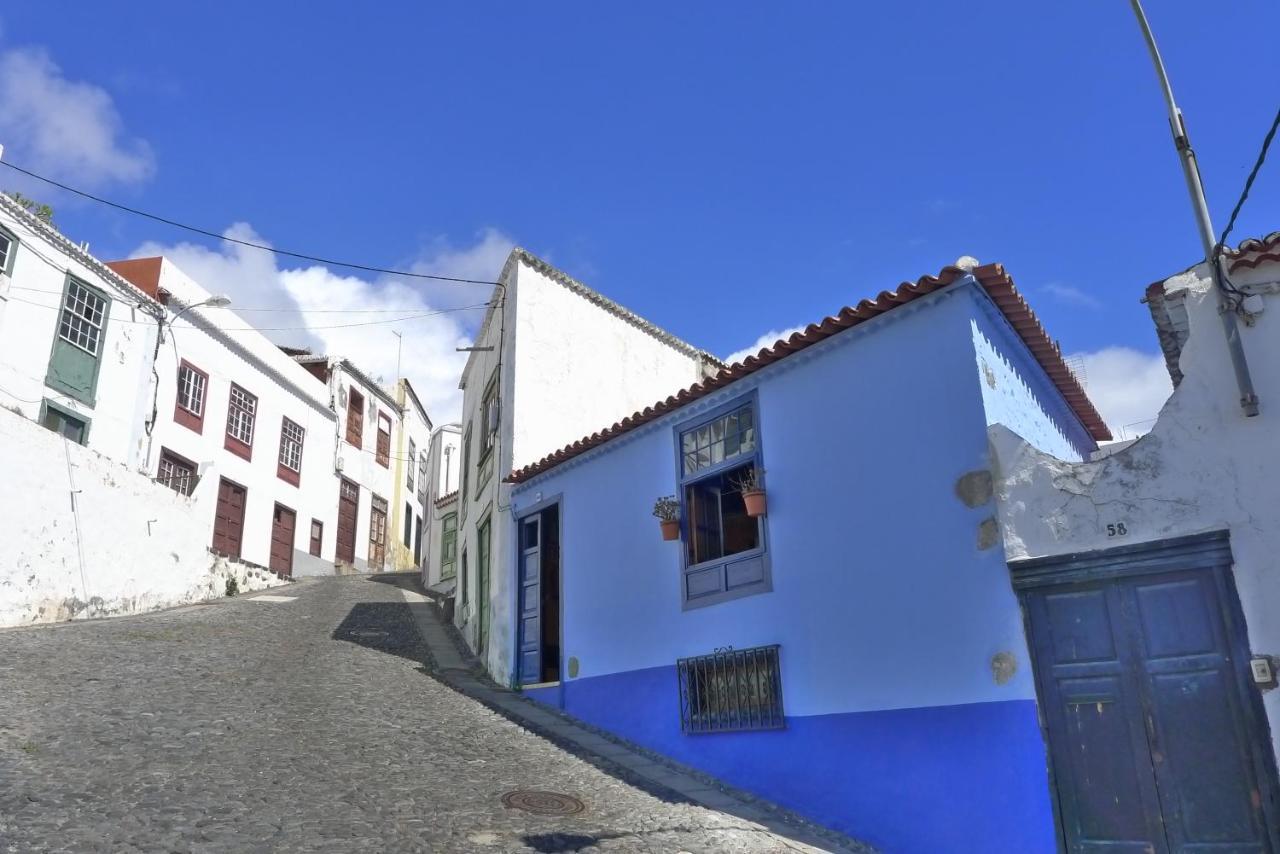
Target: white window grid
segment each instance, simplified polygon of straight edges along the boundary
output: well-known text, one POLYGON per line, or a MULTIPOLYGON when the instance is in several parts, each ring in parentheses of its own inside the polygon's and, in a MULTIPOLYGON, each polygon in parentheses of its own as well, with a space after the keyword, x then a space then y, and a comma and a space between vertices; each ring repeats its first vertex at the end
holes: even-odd
POLYGON ((178 385, 178 405, 198 417, 202 417, 207 384, 207 380, 202 374, 188 366, 184 365, 179 368, 178 385))
POLYGON ((286 418, 282 421, 280 456, 279 461, 289 469, 300 473, 300 468, 304 437, 304 429, 299 425, 286 418))
POLYGON ((100 340, 107 301, 76 280, 71 280, 68 285, 59 327, 59 337, 77 347, 96 357, 99 351, 100 340))
POLYGON ((190 495, 194 489, 195 469, 167 456, 161 456, 159 463, 157 481, 183 495, 190 495))
POLYGON ((230 391, 230 400, 227 431, 231 436, 247 445, 252 445, 256 410, 256 398, 233 384, 230 391))
POLYGON ((415 480, 416 450, 415 444, 413 440, 409 440, 408 447, 408 456, 406 470, 407 489, 411 491, 414 490, 415 480))

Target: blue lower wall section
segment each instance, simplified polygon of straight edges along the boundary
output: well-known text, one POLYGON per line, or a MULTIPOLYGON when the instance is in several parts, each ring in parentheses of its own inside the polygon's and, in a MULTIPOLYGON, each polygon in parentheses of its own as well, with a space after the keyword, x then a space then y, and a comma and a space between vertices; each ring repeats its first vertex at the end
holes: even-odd
POLYGON ((1006 854, 1052 854, 1057 851, 1048 787, 1044 747, 1032 699, 949 706, 798 717, 788 717, 786 730, 689 736, 680 731, 675 667, 661 667, 571 681, 560 687, 529 690, 525 695, 551 706, 563 706, 568 713, 874 845, 887 854, 1006 854))

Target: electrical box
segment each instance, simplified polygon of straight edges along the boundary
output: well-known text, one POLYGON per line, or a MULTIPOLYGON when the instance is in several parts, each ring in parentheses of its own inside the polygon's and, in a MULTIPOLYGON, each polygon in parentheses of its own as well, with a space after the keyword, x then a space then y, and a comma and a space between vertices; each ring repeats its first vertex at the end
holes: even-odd
POLYGON ((1275 681, 1275 670, 1269 657, 1265 656, 1254 656, 1250 662, 1251 670, 1254 682, 1259 685, 1268 686, 1274 685, 1275 681))

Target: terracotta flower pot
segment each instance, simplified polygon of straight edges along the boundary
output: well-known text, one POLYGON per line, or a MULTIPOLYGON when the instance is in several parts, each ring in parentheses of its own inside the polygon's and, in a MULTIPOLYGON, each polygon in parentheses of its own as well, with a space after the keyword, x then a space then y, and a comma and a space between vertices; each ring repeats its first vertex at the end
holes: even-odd
POLYGON ((660 520, 663 539, 667 541, 678 540, 680 535, 680 525, 676 518, 671 520, 660 520))
POLYGON ((766 515, 767 510, 766 497, 765 491, 761 490, 742 492, 746 511, 749 516, 754 518, 766 515))

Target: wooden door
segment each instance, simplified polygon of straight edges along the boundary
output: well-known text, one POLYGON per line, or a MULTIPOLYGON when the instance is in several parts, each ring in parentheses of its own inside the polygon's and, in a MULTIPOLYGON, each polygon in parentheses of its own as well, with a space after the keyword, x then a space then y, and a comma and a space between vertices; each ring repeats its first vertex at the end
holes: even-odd
POLYGON ((370 531, 368 562, 370 571, 378 572, 383 570, 385 562, 387 522, 387 502, 375 495, 371 504, 370 531))
POLYGON ((359 485, 343 477, 340 482, 340 491, 338 511, 338 525, 336 539, 336 560, 353 566, 355 559, 355 545, 359 498, 359 485))
POLYGON ((520 527, 519 590, 519 610, 518 671, 522 685, 542 682, 541 571, 541 516, 535 515, 521 521, 520 527))
POLYGON ((274 508, 271 542, 269 568, 281 577, 290 577, 292 573, 295 534, 296 530, 296 515, 293 510, 277 503, 274 508))
POLYGON ((219 483, 218 498, 216 508, 212 547, 214 551, 236 558, 241 558, 244 519, 247 494, 246 488, 225 478, 221 478, 219 483))
POLYGON ((1257 691, 1248 678, 1248 648, 1224 540, 1185 539, 1140 550, 1125 549, 1109 563, 1097 564, 1106 558, 1075 556, 1085 564, 1079 573, 1041 574, 1040 585, 1023 590, 1067 851, 1118 854, 1183 854, 1205 851, 1257 854, 1276 853, 1275 772, 1257 691))

